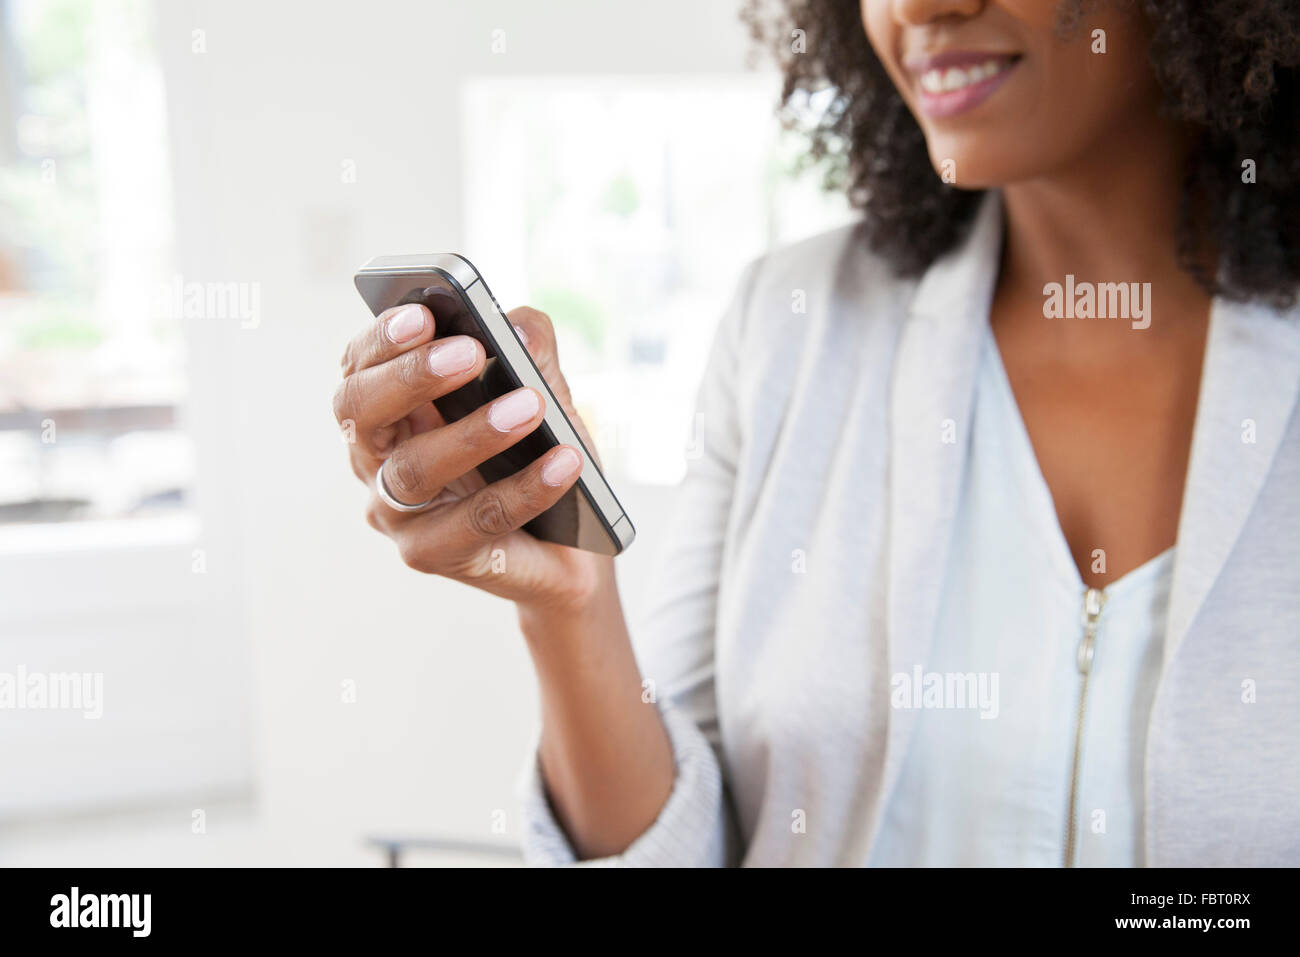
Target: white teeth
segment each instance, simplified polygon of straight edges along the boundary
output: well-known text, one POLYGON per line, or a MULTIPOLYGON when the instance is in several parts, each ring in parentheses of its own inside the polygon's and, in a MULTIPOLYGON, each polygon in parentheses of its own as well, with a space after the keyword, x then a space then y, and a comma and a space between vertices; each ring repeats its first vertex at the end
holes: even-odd
POLYGON ((928 93, 944 93, 954 91, 983 81, 1009 67, 1012 61, 991 59, 968 69, 952 67, 945 70, 935 69, 928 70, 921 74, 919 81, 922 90, 928 93))

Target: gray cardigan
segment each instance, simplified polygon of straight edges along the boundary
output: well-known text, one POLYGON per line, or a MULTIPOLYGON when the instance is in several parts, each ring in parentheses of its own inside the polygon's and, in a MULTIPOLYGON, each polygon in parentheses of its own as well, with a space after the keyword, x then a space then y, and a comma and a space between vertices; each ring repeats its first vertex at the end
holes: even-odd
MULTIPOLYGON (((890 708, 890 676, 927 661, 965 455, 980 335, 987 323, 1003 228, 999 196, 991 194, 966 241, 917 280, 900 280, 846 227, 770 254, 751 265, 717 333, 698 400, 697 432, 649 617, 632 628, 639 659, 669 732, 677 762, 677 783, 657 821, 621 856, 593 863, 671 865, 859 865, 866 861, 918 712, 890 708), (959 441, 940 440, 955 425, 959 441)), ((1300 311, 1214 301, 1177 550, 1162 667, 1147 737, 1143 840, 1149 865, 1299 865, 1300 844, 1300 421, 1294 413, 1300 381, 1300 311)), ((534 863, 571 863, 573 854, 550 812, 534 759, 523 781, 526 856, 534 863)))

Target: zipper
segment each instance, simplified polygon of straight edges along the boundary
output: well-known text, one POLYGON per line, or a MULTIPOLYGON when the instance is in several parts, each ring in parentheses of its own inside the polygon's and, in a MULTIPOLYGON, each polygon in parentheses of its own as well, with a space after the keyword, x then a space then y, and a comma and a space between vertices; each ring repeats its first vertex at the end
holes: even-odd
POLYGON ((1106 599, 1103 589, 1087 588, 1084 593, 1081 620, 1083 631, 1076 651, 1076 664, 1081 677, 1077 707, 1067 822, 1066 826, 1063 867, 1074 867, 1077 839, 1078 794, 1082 755, 1084 727, 1090 673, 1094 657, 1099 618, 1106 599))

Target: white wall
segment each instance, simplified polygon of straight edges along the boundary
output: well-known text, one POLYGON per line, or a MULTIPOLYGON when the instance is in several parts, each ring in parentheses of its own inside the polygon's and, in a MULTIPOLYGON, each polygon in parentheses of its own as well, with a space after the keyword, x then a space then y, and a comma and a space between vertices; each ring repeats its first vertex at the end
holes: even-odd
MULTIPOLYGON (((749 43, 731 0, 662 0, 654 4, 608 3, 601 0, 328 4, 171 0, 159 4, 159 35, 168 90, 181 269, 186 280, 260 283, 262 320, 256 330, 218 323, 194 332, 192 423, 202 437, 200 494, 211 534, 229 542, 240 588, 231 647, 251 647, 253 665, 253 799, 249 808, 203 796, 135 817, 121 830, 96 822, 11 829, 1 846, 10 862, 129 863, 362 863, 379 859, 359 845, 366 833, 441 834, 492 841, 493 812, 507 810, 510 836, 518 832, 512 787, 534 722, 535 690, 509 605, 410 571, 361 517, 366 492, 351 475, 329 406, 344 342, 370 317, 350 284, 353 267, 376 253, 460 249, 464 235, 457 85, 462 76, 513 73, 725 73, 741 70, 749 43), (209 810, 207 838, 190 835, 190 807, 209 810), (493 29, 505 30, 507 53, 490 53, 493 29), (357 703, 340 702, 344 679, 357 682, 357 703), (356 183, 340 182, 343 162, 355 161, 356 183), (191 52, 198 29, 207 52, 191 52)), ((620 486, 642 538, 619 562, 625 596, 634 613, 669 491, 620 486)))

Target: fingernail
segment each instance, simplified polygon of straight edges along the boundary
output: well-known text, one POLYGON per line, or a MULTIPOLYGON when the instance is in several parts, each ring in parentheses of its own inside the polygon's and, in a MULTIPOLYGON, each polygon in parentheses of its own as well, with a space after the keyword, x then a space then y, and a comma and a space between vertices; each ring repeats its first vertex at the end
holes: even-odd
POLYGON ((553 454, 551 458, 543 467, 541 475, 544 483, 551 486, 563 485, 579 471, 581 466, 581 459, 577 452, 567 447, 563 447, 553 454))
POLYGON ((472 367, 476 359, 477 352, 472 339, 462 336, 456 336, 435 344, 429 353, 428 360, 429 369, 435 374, 444 377, 461 373, 472 367))
POLYGON ((414 338, 423 331, 425 324, 425 319, 423 311, 418 305, 411 304, 402 308, 387 321, 386 328, 386 334, 391 341, 398 344, 406 342, 414 338))
POLYGON ((529 339, 527 334, 523 328, 517 325, 512 323, 513 328, 522 343, 526 348, 528 345, 529 339))
POLYGON ((500 432, 508 432, 531 420, 536 414, 540 406, 538 394, 531 389, 525 388, 509 394, 495 401, 488 409, 487 416, 491 425, 500 432))

